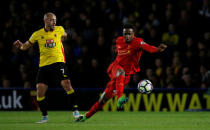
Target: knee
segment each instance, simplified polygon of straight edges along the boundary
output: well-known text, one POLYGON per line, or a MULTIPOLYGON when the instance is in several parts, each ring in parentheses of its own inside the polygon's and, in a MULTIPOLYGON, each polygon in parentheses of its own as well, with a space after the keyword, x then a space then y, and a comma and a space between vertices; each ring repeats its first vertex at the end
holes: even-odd
POLYGON ((37 90, 41 90, 46 88, 46 85, 42 83, 40 83, 36 84, 36 86, 37 90))
POLYGON ((67 91, 74 89, 72 88, 70 80, 62 80, 61 83, 62 87, 66 90, 64 91, 67 91))
POLYGON ((71 84, 70 80, 63 80, 62 79, 61 84, 63 87, 70 86, 71 86, 71 84))
POLYGON ((41 97, 45 96, 45 92, 47 91, 48 86, 42 83, 38 83, 36 86, 37 90, 37 97, 41 97))
POLYGON ((120 75, 125 76, 125 71, 123 69, 119 69, 116 73, 116 77, 119 77, 120 75))

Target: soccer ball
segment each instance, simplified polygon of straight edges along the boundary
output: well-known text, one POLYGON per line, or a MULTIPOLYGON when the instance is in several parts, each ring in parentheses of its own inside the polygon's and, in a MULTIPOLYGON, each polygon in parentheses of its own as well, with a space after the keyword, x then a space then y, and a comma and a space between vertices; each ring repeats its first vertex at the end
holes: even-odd
POLYGON ((150 94, 151 93, 153 89, 153 85, 152 85, 151 81, 150 81, 146 79, 142 80, 138 83, 138 84, 137 88, 140 93, 145 94, 150 94))

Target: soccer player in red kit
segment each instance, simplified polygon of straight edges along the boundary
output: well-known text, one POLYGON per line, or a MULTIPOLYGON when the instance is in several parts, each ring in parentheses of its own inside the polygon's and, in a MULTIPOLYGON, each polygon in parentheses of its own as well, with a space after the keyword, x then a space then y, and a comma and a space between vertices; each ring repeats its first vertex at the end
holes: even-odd
POLYGON ((138 64, 143 51, 146 51, 152 53, 161 52, 163 51, 168 47, 164 44, 160 44, 158 47, 152 46, 144 42, 142 38, 135 37, 134 34, 134 29, 132 25, 128 24, 125 24, 123 28, 123 36, 118 37, 116 41, 116 48, 117 56, 114 62, 108 67, 107 72, 111 80, 108 83, 105 90, 98 101, 97 101, 85 115, 82 115, 74 121, 79 122, 85 121, 88 117, 89 118, 98 111, 98 110, 102 108, 107 101, 115 96, 117 96, 117 106, 118 108, 122 107, 123 104, 127 102, 128 98, 125 98, 121 95, 123 95, 124 86, 128 84, 130 80, 130 75, 135 74, 135 73, 140 71, 140 67, 138 64))

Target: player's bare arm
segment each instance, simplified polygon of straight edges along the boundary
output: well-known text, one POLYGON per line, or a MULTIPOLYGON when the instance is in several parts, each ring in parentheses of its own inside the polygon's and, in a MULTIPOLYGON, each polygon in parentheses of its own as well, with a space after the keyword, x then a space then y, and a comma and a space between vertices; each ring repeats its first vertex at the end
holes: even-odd
POLYGON ((32 44, 28 41, 27 41, 24 43, 22 43, 22 42, 18 40, 14 42, 13 45, 17 48, 24 51, 25 50, 26 50, 32 46, 32 44))
POLYGON ((168 46, 164 44, 160 44, 158 47, 158 51, 161 52, 163 52, 167 47, 168 46))

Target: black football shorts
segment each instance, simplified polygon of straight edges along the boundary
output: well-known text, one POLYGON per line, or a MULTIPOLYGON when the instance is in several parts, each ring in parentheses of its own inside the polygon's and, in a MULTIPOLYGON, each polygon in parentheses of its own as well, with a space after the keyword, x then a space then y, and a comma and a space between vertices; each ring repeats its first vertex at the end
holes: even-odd
POLYGON ((65 63, 61 62, 58 62, 53 64, 45 66, 39 68, 38 73, 36 79, 36 83, 43 83, 49 86, 50 87, 54 88, 55 86, 55 88, 59 86, 61 86, 61 81, 67 79, 69 79, 68 71, 66 66, 65 63))

